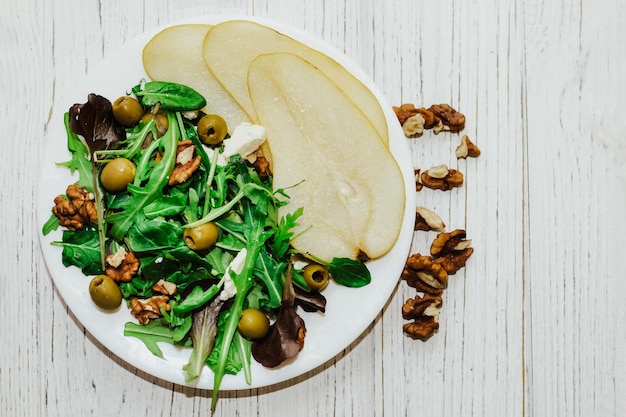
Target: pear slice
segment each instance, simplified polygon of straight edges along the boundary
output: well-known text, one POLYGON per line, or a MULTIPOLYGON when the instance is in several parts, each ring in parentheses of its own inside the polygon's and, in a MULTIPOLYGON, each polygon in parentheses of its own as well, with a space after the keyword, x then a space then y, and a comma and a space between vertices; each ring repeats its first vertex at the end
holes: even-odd
POLYGON ((248 92, 247 79, 248 68, 253 59, 262 54, 284 52, 293 53, 312 63, 342 88, 352 101, 358 105, 378 131, 381 140, 388 146, 388 128, 386 119, 380 104, 372 92, 358 79, 332 58, 306 45, 271 28, 255 22, 244 20, 229 20, 214 25, 206 36, 203 46, 204 59, 210 70, 237 102, 247 113, 251 119, 258 121, 248 92))
POLYGON ((202 46, 205 36, 212 25, 200 24, 183 24, 166 28, 152 37, 143 49, 142 58, 145 71, 151 79, 175 82, 187 85, 193 88, 205 97, 207 104, 203 110, 207 113, 219 114, 226 121, 229 133, 238 125, 243 122, 250 122, 248 116, 216 79, 206 66, 202 56, 202 46))
POLYGON ((273 158, 273 184, 275 189, 284 188, 290 197, 289 202, 278 210, 281 217, 303 206, 303 214, 299 219, 292 244, 297 250, 329 261, 336 257, 359 259, 380 257, 389 251, 396 241, 402 224, 405 202, 405 189, 401 172, 394 158, 367 117, 335 83, 313 65, 298 56, 287 52, 257 56, 250 66, 247 83, 254 108, 260 122, 266 129, 268 142, 273 158))

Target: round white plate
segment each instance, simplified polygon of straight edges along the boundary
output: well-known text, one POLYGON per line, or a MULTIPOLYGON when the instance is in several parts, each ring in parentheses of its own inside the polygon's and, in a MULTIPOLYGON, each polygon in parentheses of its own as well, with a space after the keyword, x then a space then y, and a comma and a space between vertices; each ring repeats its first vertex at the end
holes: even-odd
MULTIPOLYGON (((389 127, 390 148, 402 171, 406 190, 406 205, 401 233, 394 247, 385 257, 367 263, 372 275, 372 281, 368 286, 356 289, 331 284, 324 292, 327 302, 326 314, 299 312, 305 321, 307 330, 304 348, 294 360, 275 369, 268 369, 253 361, 252 368, 252 385, 247 385, 242 374, 224 376, 220 390, 235 390, 266 386, 290 380, 318 367, 336 356, 364 332, 380 312, 394 291, 410 248, 413 231, 415 199, 414 176, 409 147, 391 107, 367 75, 344 55, 322 41, 290 28, 260 19, 245 17, 271 27, 325 53, 343 65, 373 91, 385 111, 389 127)), ((189 383, 185 382, 182 367, 188 360, 191 350, 174 347, 166 343, 159 344, 165 356, 161 359, 151 354, 139 339, 123 336, 124 323, 135 320, 125 306, 112 313, 99 310, 90 299, 88 292, 89 279, 76 267, 63 267, 61 260, 61 248, 50 244, 61 239, 61 229, 46 236, 40 235, 42 251, 56 288, 72 312, 86 329, 109 350, 131 365, 151 375, 177 384, 206 389, 213 389, 213 373, 206 367, 198 380, 189 383)), ((54 165, 71 159, 67 150, 63 114, 72 104, 86 102, 88 93, 94 92, 113 100, 135 85, 143 78, 147 78, 141 60, 142 49, 149 39, 164 28, 161 27, 130 42, 109 56, 88 75, 83 83, 67 94, 71 100, 53 116, 46 142, 37 200, 37 211, 40 229, 50 216, 54 197, 65 192, 67 185, 75 181, 67 169, 54 165)), ((201 23, 214 24, 220 21, 245 18, 237 16, 214 16, 175 23, 201 23)))

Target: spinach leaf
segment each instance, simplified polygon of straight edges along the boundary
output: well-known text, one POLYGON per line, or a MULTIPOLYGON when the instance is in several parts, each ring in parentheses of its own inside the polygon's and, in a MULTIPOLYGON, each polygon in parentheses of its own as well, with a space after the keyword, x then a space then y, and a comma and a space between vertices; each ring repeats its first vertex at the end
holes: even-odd
POLYGON ((354 288, 365 286, 371 282, 371 275, 365 264, 359 261, 353 260, 346 258, 334 258, 329 265, 329 272, 332 277, 338 284, 354 288))
POLYGON ((173 188, 170 194, 162 196, 148 204, 146 206, 144 210, 144 215, 149 219, 161 216, 173 216, 182 213, 187 207, 187 195, 175 188, 173 188))
POLYGON ((64 230, 62 236, 62 241, 57 241, 50 244, 62 247, 62 262, 64 266, 76 266, 80 268, 85 275, 97 275, 103 273, 98 232, 93 229, 84 229, 76 231, 64 230))
POLYGON ((132 92, 139 98, 142 105, 146 107, 151 107, 160 104, 161 109, 173 111, 187 111, 200 109, 206 105, 206 101, 204 97, 196 91, 188 86, 172 82, 156 81, 150 81, 141 83, 132 88, 132 92))
POLYGON ((160 250, 173 248, 182 245, 182 227, 177 223, 172 221, 168 221, 161 217, 136 223, 129 229, 126 241, 130 249, 134 252, 143 252, 160 250))

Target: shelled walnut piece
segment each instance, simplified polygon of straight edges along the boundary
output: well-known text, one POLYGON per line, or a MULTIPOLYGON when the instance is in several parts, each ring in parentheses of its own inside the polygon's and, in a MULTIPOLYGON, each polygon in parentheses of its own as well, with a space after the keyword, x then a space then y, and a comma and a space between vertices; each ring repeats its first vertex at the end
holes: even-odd
POLYGON ((427 109, 423 107, 417 108, 411 103, 405 103, 399 106, 392 106, 406 137, 412 138, 422 136, 424 129, 432 129, 435 134, 445 131, 456 133, 462 131, 465 126, 465 116, 447 104, 436 104, 431 106, 427 109))
POLYGON ((72 231, 81 230, 87 225, 97 222, 97 211, 95 203, 95 198, 93 194, 88 192, 83 188, 78 187, 77 182, 67 187, 65 196, 59 195, 54 200, 55 205, 52 209, 53 213, 59 220, 60 225, 72 231))
POLYGON ((174 185, 181 184, 189 179, 199 167, 201 163, 201 158, 198 154, 194 156, 196 147, 191 140, 186 140, 178 143, 177 148, 176 163, 169 178, 168 185, 174 185))
POLYGON ((140 324, 145 325, 149 323, 149 322, 162 316, 161 308, 165 311, 170 311, 171 309, 168 303, 169 297, 165 295, 160 295, 156 296, 153 296, 147 299, 132 298, 130 301, 130 306, 131 312, 137 319, 140 324))
POLYGON ((445 233, 440 233, 433 242, 431 246, 430 251, 435 263, 441 265, 448 275, 453 275, 464 266, 474 250, 471 246, 471 240, 466 239, 466 231, 459 229, 445 233))
POLYGON ((402 315, 405 320, 413 320, 403 325, 404 332, 413 338, 425 340, 432 336, 439 327, 438 317, 442 306, 442 297, 436 296, 426 294, 422 296, 418 295, 411 299, 407 299, 402 308, 402 315))
POLYGON ((438 165, 422 172, 420 177, 422 185, 428 188, 446 191, 453 189, 451 188, 461 187, 464 181, 463 173, 455 169, 449 168, 445 165, 438 165))
POLYGON ((118 282, 129 282, 137 273, 139 269, 140 263, 139 261, 133 252, 127 252, 122 246, 116 252, 107 256, 105 262, 105 273, 115 281, 118 282))
POLYGON ((424 297, 417 296, 406 301, 402 308, 403 316, 406 320, 413 320, 413 322, 404 324, 403 329, 408 336, 424 340, 430 337, 439 327, 438 316, 441 305, 441 296, 447 287, 449 276, 455 274, 460 268, 464 267, 473 250, 470 246, 471 240, 466 239, 466 231, 459 229, 449 232, 440 232, 432 243, 430 250, 430 256, 417 253, 408 257, 403 270, 401 277, 410 286, 416 289, 424 297), (423 307, 428 300, 440 300, 432 306, 437 309, 435 314, 426 313, 427 309, 423 307))
POLYGON ((416 218, 414 228, 414 230, 431 231, 440 231, 445 228, 445 224, 441 218, 433 211, 425 207, 421 206, 416 206, 416 218))
POLYGON ((406 262, 401 277, 410 286, 414 288, 419 292, 435 295, 441 295, 447 286, 448 280, 448 275, 441 265, 435 263, 431 257, 426 255, 421 255, 419 252, 410 256, 406 262))
POLYGON ((455 151, 457 159, 464 159, 468 157, 476 157, 480 156, 481 152, 479 148, 473 143, 467 135, 463 135, 460 142, 455 151))

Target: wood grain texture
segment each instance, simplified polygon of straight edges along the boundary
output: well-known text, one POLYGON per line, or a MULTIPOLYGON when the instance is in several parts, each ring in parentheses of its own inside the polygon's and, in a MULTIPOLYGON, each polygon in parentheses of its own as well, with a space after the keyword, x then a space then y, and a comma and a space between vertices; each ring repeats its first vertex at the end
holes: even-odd
MULTIPOLYGON (((426 416, 461 417, 626 416, 626 358, 626 308, 622 300, 626 289, 621 263, 626 225, 626 175, 623 169, 626 149, 625 74, 626 4, 617 0, 567 2, 542 0, 438 2, 395 1, 392 8, 374 0, 326 0, 315 2, 285 0, 175 1, 26 0, 7 3, 0 17, 0 68, 2 145, 0 179, 5 188, 0 195, 0 278, 2 329, 0 364, 0 416, 209 416, 210 393, 163 382, 121 361, 84 330, 57 293, 40 254, 35 208, 39 163, 48 122, 68 106, 67 95, 84 75, 126 42, 147 30, 188 17, 216 13, 264 16, 322 38, 359 64, 395 106, 406 101, 421 105, 449 103, 468 116, 465 132, 483 150, 480 158, 457 161, 453 153, 460 136, 428 133, 409 142, 415 167, 424 168, 444 163, 465 173, 464 187, 448 192, 420 191, 417 203, 435 209, 449 229, 465 228, 476 250, 466 268, 452 277, 444 296, 439 333, 424 343, 402 335, 401 304, 415 292, 402 282, 377 319, 351 346, 323 366, 294 380, 272 387, 222 393, 215 415, 426 416)), ((435 233, 416 233, 411 252, 427 252, 435 233)))

